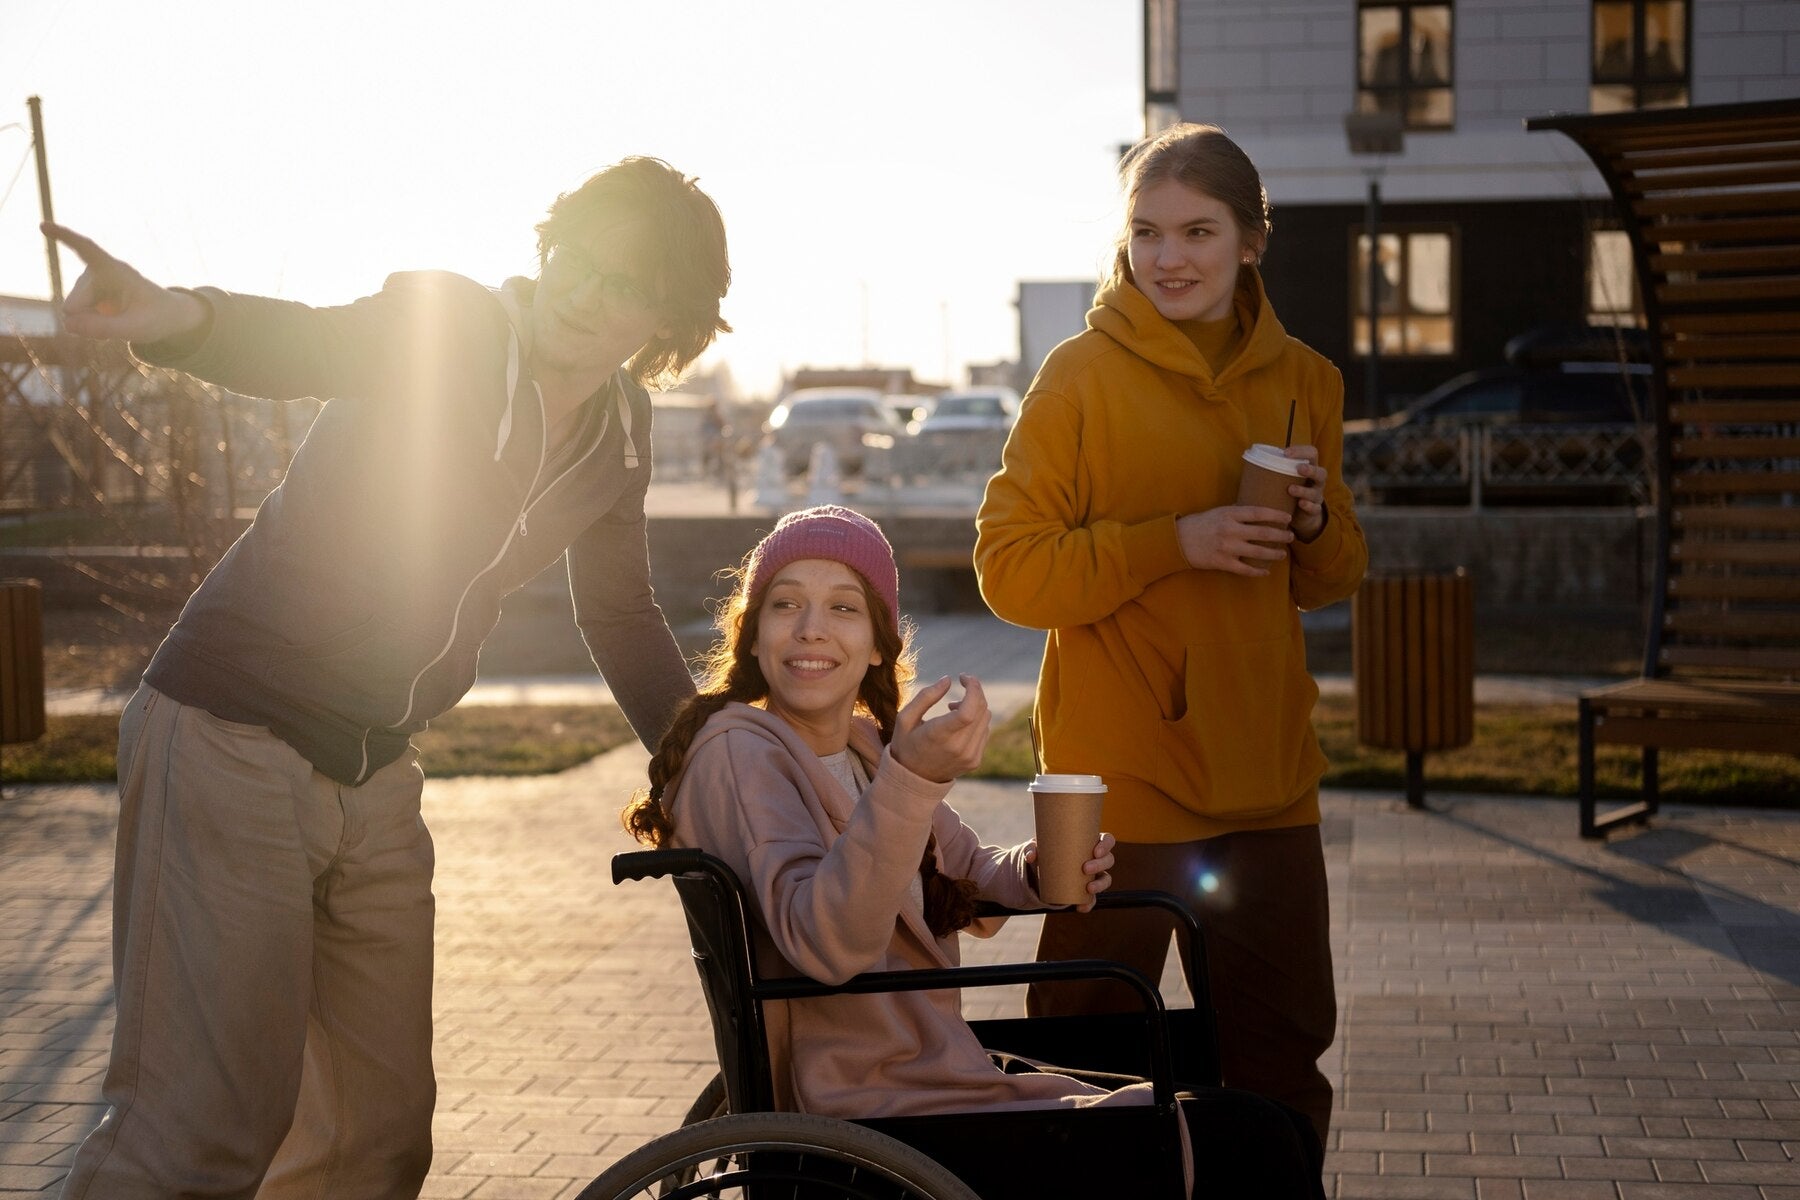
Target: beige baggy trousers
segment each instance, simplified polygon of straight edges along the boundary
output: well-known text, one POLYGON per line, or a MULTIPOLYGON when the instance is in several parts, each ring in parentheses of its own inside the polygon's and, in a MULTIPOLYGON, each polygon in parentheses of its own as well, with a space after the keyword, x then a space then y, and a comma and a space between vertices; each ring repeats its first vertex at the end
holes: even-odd
POLYGON ((114 887, 113 969, 118 1018, 103 1092, 109 1110, 78 1151, 62 1195, 69 1200, 129 1200, 189 1196, 355 1200, 416 1196, 430 1164, 435 1083, 431 1064, 432 844, 420 812, 422 774, 409 753, 356 788, 324 776, 267 729, 224 721, 145 686, 122 714, 119 751, 120 811, 114 887))

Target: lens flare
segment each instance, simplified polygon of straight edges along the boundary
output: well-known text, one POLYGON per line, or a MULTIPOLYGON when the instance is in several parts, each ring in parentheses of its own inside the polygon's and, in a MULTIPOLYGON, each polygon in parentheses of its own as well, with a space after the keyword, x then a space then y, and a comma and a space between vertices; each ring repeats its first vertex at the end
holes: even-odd
POLYGON ((1198 883, 1201 890, 1209 894, 1216 892, 1220 885, 1218 877, 1212 871, 1205 871, 1199 876, 1198 883))

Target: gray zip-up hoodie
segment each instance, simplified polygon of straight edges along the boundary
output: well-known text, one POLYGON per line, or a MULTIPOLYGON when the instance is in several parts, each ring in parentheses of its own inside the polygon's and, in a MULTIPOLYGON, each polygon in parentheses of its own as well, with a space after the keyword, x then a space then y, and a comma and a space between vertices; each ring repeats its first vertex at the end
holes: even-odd
POLYGON ((649 396, 621 371, 588 402, 573 447, 552 459, 540 394, 524 366, 530 281, 514 280, 498 293, 454 274, 394 274, 378 294, 332 309, 203 289, 213 322, 199 346, 137 345, 133 351, 151 364, 182 370, 242 394, 283 400, 311 396, 328 399, 279 486, 188 602, 144 677, 157 690, 226 719, 268 727, 328 776, 357 785, 403 752, 410 736, 459 700, 475 680, 479 648, 498 620, 500 600, 567 551, 576 619, 598 666, 642 741, 652 748, 693 685, 650 587, 643 502, 651 470, 649 396))

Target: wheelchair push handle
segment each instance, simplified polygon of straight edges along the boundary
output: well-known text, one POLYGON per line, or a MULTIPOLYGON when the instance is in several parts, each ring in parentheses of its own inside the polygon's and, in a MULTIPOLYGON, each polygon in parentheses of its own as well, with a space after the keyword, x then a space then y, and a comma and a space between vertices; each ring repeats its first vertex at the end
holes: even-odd
POLYGON ((726 865, 714 856, 702 850, 667 848, 615 854, 611 861, 612 881, 616 884, 632 881, 698 872, 716 873, 726 865))

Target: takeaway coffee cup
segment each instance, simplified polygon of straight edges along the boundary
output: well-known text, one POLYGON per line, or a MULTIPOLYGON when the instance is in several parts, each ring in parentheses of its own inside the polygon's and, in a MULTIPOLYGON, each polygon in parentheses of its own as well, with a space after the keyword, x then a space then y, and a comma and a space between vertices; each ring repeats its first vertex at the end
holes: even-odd
POLYGON ((1107 788, 1101 776, 1078 774, 1037 774, 1029 786, 1034 800, 1037 847, 1036 862, 1038 894, 1050 904, 1079 904, 1089 899, 1084 865, 1092 856, 1100 835, 1101 811, 1107 788))
MULTIPOLYGON (((1279 447, 1261 443, 1250 446, 1244 453, 1237 503, 1276 509, 1294 515, 1298 501, 1286 491, 1292 484, 1304 482, 1300 472, 1302 460, 1288 458, 1279 447)), ((1261 543, 1280 547, 1286 543, 1261 543)))

